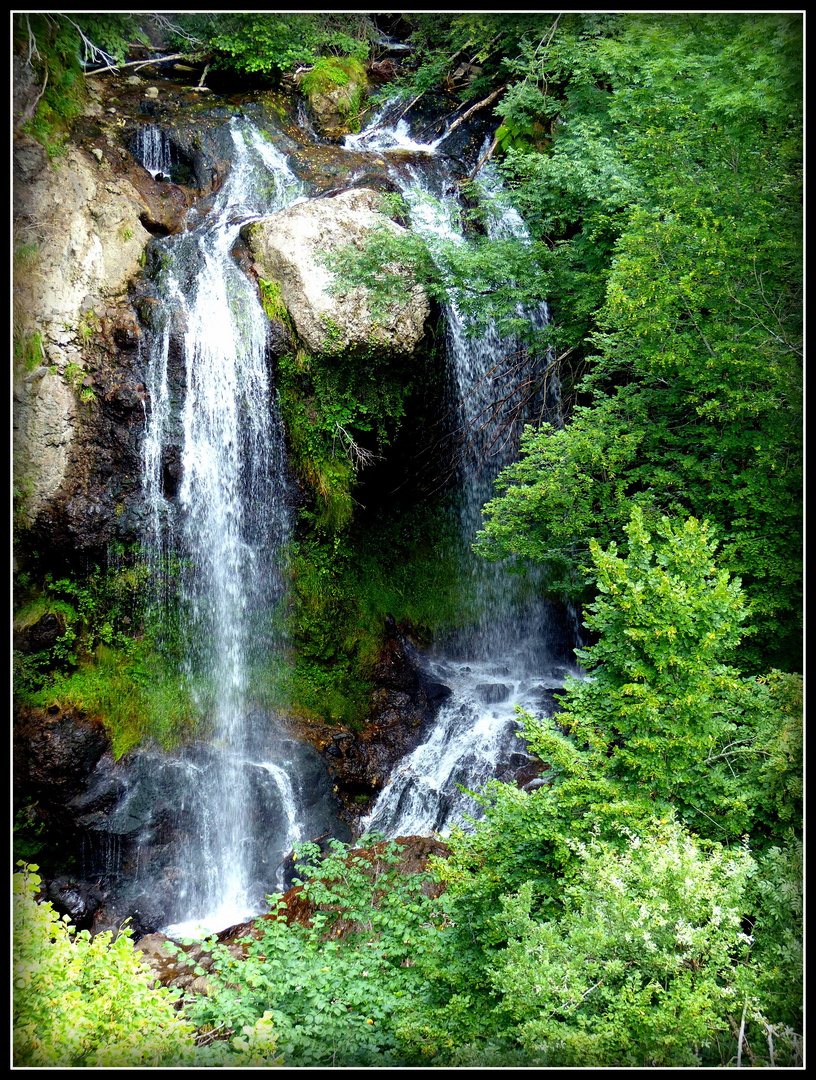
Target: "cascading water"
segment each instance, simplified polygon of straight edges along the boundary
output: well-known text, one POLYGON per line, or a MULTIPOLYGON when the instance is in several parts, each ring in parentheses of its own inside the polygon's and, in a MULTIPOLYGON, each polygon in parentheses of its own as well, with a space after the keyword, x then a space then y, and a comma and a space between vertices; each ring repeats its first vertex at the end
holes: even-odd
MULTIPOLYGON (((551 708, 552 694, 562 686, 565 670, 549 652, 548 610, 530 581, 509 575, 507 570, 474 558, 469 548, 481 521, 481 508, 490 495, 494 477, 517 448, 519 389, 505 385, 514 378, 512 357, 528 355, 522 341, 501 336, 492 327, 476 338, 469 334, 467 322, 452 295, 446 306, 447 348, 451 373, 451 395, 461 492, 460 525, 463 543, 462 572, 468 575, 475 620, 469 630, 440 645, 428 661, 430 677, 448 685, 453 693, 439 713, 428 739, 399 763, 363 825, 366 830, 383 832, 388 836, 443 833, 479 811, 475 803, 460 787, 475 790, 507 769, 509 775, 530 760, 516 734, 519 729, 515 705, 534 711, 551 708)), ((432 253, 438 242, 466 243, 457 225, 459 206, 442 152, 445 134, 424 145, 413 138, 403 116, 390 127, 386 119, 393 107, 385 106, 365 132, 347 139, 347 147, 380 153, 402 152, 390 172, 409 207, 412 228, 427 240, 432 253), (415 155, 409 164, 404 159, 406 150, 415 155)), ((488 212, 488 232, 491 237, 511 236, 523 240, 528 236, 518 213, 501 200, 500 181, 489 169, 481 169, 476 179, 488 212)), ((552 412, 557 408, 557 380, 552 378, 536 405, 552 412)), ((545 302, 534 309, 518 313, 539 330, 549 318, 545 302)))
POLYGON ((178 157, 167 134, 156 124, 148 124, 140 126, 135 136, 134 155, 142 164, 145 169, 150 172, 154 179, 169 179, 174 168, 178 163, 178 157))
POLYGON ((144 446, 144 484, 149 512, 147 545, 158 567, 172 553, 181 558, 184 672, 201 714, 212 729, 212 738, 169 766, 194 792, 184 809, 192 823, 182 855, 176 860, 178 903, 172 932, 189 931, 191 922, 209 930, 223 928, 263 909, 263 897, 276 883, 276 868, 297 840, 305 839, 297 764, 291 758, 292 743, 277 737, 271 719, 251 706, 251 674, 278 646, 267 624, 283 592, 280 554, 292 528, 286 502, 284 441, 266 361, 268 323, 255 288, 230 255, 243 223, 291 204, 303 194, 284 157, 248 123, 232 123, 234 152, 231 171, 209 217, 195 229, 163 242, 159 283, 164 309, 163 325, 155 335, 147 376, 151 407, 144 446), (174 400, 170 370, 172 348, 179 343, 186 384, 181 400, 174 400), (169 478, 167 460, 174 452, 181 474, 180 484, 169 478))

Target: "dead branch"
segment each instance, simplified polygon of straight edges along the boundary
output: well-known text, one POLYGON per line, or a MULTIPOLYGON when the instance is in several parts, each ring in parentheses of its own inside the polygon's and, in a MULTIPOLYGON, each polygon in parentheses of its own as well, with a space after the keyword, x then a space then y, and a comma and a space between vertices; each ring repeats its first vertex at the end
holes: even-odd
POLYGON ((506 89, 506 85, 503 85, 485 98, 474 105, 466 111, 463 115, 453 122, 447 132, 445 137, 451 134, 454 130, 468 119, 474 113, 490 104, 506 89))
POLYGON ((339 439, 346 455, 353 466, 359 470, 364 468, 379 459, 379 455, 359 445, 343 425, 337 422, 335 426, 335 438, 339 439))
POLYGON ((425 91, 422 91, 402 110, 397 118, 397 122, 402 119, 407 112, 418 102, 420 98, 424 95, 425 91))
POLYGON ((202 91, 207 89, 204 85, 205 79, 209 70, 210 66, 209 60, 205 65, 203 72, 198 83, 194 89, 198 91, 202 91))
POLYGON ((132 68, 137 69, 148 66, 153 66, 177 60, 182 60, 186 58, 186 54, 180 53, 176 53, 163 57, 143 60, 131 61, 120 64, 113 63, 103 67, 93 69, 92 74, 97 75, 109 71, 116 71, 127 68, 132 68))
POLYGON ((494 152, 498 144, 498 136, 494 135, 493 139, 488 149, 479 160, 469 177, 469 180, 473 180, 483 166, 490 158, 494 152))
POLYGON ((33 32, 30 23, 29 16, 26 14, 26 24, 28 31, 28 55, 26 63, 26 67, 31 67, 33 58, 41 59, 36 42, 36 37, 33 32))

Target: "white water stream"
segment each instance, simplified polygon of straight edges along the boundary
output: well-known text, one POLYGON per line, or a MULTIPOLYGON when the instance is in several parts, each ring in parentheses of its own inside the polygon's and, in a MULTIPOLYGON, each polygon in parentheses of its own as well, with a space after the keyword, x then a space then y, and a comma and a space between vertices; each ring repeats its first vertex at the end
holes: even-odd
MULTIPOLYGON (((252 707, 252 672, 277 646, 268 618, 282 594, 285 571, 279 556, 290 535, 284 440, 265 360, 268 325, 255 288, 231 255, 243 223, 297 202, 303 191, 283 156, 247 122, 231 122, 234 153, 230 174, 208 218, 192 220, 189 232, 161 241, 163 322, 154 332, 147 379, 151 407, 142 456, 148 515, 145 540, 160 579, 169 559, 178 559, 184 615, 186 676, 213 734, 195 753, 168 766, 191 791, 181 799, 191 839, 175 863, 177 903, 167 934, 198 935, 231 925, 263 910, 279 864, 304 833, 304 806, 309 799, 295 751, 276 735, 273 720, 252 707)), ((474 340, 452 295, 446 310, 454 439, 460 437, 462 572, 467 574, 479 614, 470 631, 440 645, 427 662, 429 676, 452 690, 426 742, 398 765, 365 824, 390 836, 448 831, 478 808, 458 787, 473 788, 527 760, 514 708, 546 709, 564 674, 548 652, 547 608, 521 580, 468 554, 494 476, 514 451, 503 411, 493 414, 494 370, 522 345, 491 330, 474 340)), ((395 157, 393 176, 409 205, 412 227, 430 242, 467 243, 458 225, 458 205, 444 157, 444 134, 428 144, 414 138, 404 117, 389 128, 381 115, 378 127, 348 138, 348 146, 395 157)), ((521 218, 501 201, 498 180, 485 169, 478 178, 491 213, 490 235, 526 236, 521 218)), ((524 315, 543 326, 548 313, 543 305, 524 315)))
MULTIPOLYGON (((493 326, 474 338, 452 292, 445 307, 451 397, 461 490, 460 525, 463 546, 462 574, 467 574, 478 618, 469 630, 438 646, 428 662, 428 676, 452 689, 427 739, 398 764, 362 826, 365 831, 383 832, 387 836, 442 834, 480 814, 477 803, 462 789, 478 790, 491 778, 507 775, 530 759, 520 738, 516 705, 535 712, 552 710, 552 691, 561 688, 566 670, 549 652, 548 606, 503 567, 476 559, 467 550, 481 524, 481 508, 492 493, 492 480, 515 453, 518 433, 512 395, 502 408, 495 401, 508 393, 513 357, 524 354, 525 345, 514 338, 502 338, 493 326)), ((424 144, 413 137, 404 116, 390 125, 387 117, 396 115, 393 104, 380 110, 363 133, 346 138, 347 148, 394 156, 391 174, 409 208, 412 229, 426 239, 432 254, 437 243, 467 243, 458 222, 461 208, 444 159, 445 133, 424 144)), ((487 216, 487 231, 490 238, 512 237, 523 241, 528 236, 522 219, 503 196, 499 176, 489 167, 481 169, 475 178, 487 216)), ((545 326, 549 316, 545 301, 536 308, 517 312, 537 329, 545 326)), ((548 409, 557 410, 557 379, 550 379, 548 409)), ((542 371, 549 361, 546 354, 538 360, 542 371)))
POLYGON ((143 452, 145 487, 149 509, 148 546, 157 561, 173 552, 182 559, 182 602, 186 618, 186 673, 213 735, 189 813, 195 822, 178 883, 180 920, 166 931, 173 934, 224 928, 264 909, 263 896, 278 863, 303 836, 293 779, 283 764, 260 756, 275 734, 249 710, 250 671, 274 645, 265 623, 283 588, 278 555, 292 532, 285 487, 286 467, 284 440, 266 365, 268 323, 255 288, 230 254, 244 222, 285 207, 302 197, 302 190, 284 157, 249 124, 231 123, 234 153, 231 171, 208 219, 194 230, 165 241, 160 281, 165 313, 164 327, 155 340, 148 373, 151 408, 143 452), (186 383, 182 402, 171 400, 171 341, 180 339, 186 383), (167 449, 176 443, 182 482, 170 499, 164 469, 167 449))
POLYGON ((135 138, 134 155, 142 164, 147 171, 156 179, 168 180, 174 167, 179 163, 170 139, 156 124, 148 124, 140 127, 135 138))

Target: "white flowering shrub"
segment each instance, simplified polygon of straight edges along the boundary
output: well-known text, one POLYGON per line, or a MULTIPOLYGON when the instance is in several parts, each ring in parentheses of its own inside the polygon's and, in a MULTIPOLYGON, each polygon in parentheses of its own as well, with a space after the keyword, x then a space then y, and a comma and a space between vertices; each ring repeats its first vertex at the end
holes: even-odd
POLYGON ((492 981, 518 1025, 519 1037, 529 1052, 548 1065, 621 1066, 699 1066, 719 1039, 724 1044, 715 1054, 728 1053, 732 1016, 739 1021, 749 989, 740 983, 740 961, 746 959, 752 943, 741 926, 745 892, 754 863, 747 850, 730 850, 694 839, 680 824, 663 820, 646 839, 631 834, 629 848, 622 851, 599 839, 575 845, 579 870, 565 891, 563 917, 540 923, 530 917, 533 889, 530 883, 503 901, 504 914, 513 936, 493 968, 492 981))

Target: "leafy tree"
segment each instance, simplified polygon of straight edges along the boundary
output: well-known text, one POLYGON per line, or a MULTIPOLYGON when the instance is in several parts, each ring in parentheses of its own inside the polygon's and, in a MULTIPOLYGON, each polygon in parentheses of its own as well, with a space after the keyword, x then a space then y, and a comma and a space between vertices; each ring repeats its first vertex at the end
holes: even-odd
POLYGON ((756 636, 742 648, 742 662, 756 670, 774 663, 789 669, 798 665, 801 582, 801 170, 800 24, 785 16, 650 17, 617 19, 614 33, 557 35, 551 49, 529 60, 527 79, 534 74, 562 101, 550 153, 508 151, 506 168, 518 202, 537 235, 550 242, 555 339, 572 348, 590 334, 592 368, 579 387, 582 402, 564 430, 527 433, 524 458, 498 478, 500 494, 488 506, 481 550, 497 558, 515 553, 553 564, 573 585, 590 536, 621 542, 632 502, 655 514, 691 514, 717 524, 727 566, 741 577, 752 603, 756 636))
POLYGON ((744 1007, 754 1044, 795 1060, 801 1023, 801 873, 797 868, 797 834, 801 829, 801 725, 795 677, 745 678, 722 662, 737 647, 745 606, 739 584, 715 565, 710 528, 692 519, 682 525, 659 521, 654 542, 636 509, 626 530, 628 557, 592 542, 592 557, 599 595, 586 618, 599 640, 579 654, 589 674, 567 682, 564 710, 551 719, 522 715, 528 747, 550 766, 541 789, 528 793, 494 781, 477 799, 486 815, 473 834, 453 833, 451 856, 436 868, 448 886, 450 930, 435 952, 437 973, 431 997, 418 1007, 417 1023, 428 1053, 446 1054, 439 1018, 444 1016, 460 1053, 467 1046, 471 1065, 501 1039, 507 1052, 520 1042, 546 1064, 570 1064, 589 1053, 600 1064, 694 1063, 695 1048, 722 1041, 726 1059, 738 1051, 728 1040, 732 1022, 744 1007), (750 833, 757 852, 754 860, 720 847, 750 833), (456 1002, 467 1002, 466 1021, 454 1017, 456 1002), (726 868, 731 858, 742 867, 734 877, 726 868), (694 901, 692 882, 707 883, 694 901), (749 952, 736 964, 737 943, 749 952))
POLYGON ((739 660, 747 670, 798 669, 801 643, 801 442, 802 270, 801 19, 786 15, 576 15, 416 17, 417 90, 426 91, 425 78, 450 77, 457 63, 480 56, 481 72, 463 94, 505 89, 495 102, 497 146, 508 187, 532 234, 530 242, 474 236, 469 244, 434 244, 433 258, 416 237, 401 242, 376 235, 354 269, 352 258, 337 257, 342 274, 388 296, 401 285, 383 269, 398 260, 436 297, 455 295, 475 331, 492 321, 525 337, 517 305, 548 297, 552 322, 534 344, 539 357, 552 345, 571 415, 564 429, 529 431, 521 460, 501 474, 479 547, 490 558, 518 555, 552 565, 554 587, 583 593, 580 569, 590 537, 622 543, 632 503, 652 517, 689 514, 717 525, 726 566, 741 577, 751 603, 753 634, 744 637, 739 660))
POLYGON ((365 14, 319 13, 220 12, 215 14, 177 16, 177 22, 182 33, 176 37, 180 46, 185 47, 185 34, 193 34, 198 39, 200 52, 210 55, 216 66, 247 75, 258 74, 275 80, 299 66, 313 64, 322 56, 340 56, 363 60, 367 58, 373 25, 365 14))
MULTIPOLYGON (((647 529, 642 512, 635 508, 625 529, 629 554, 621 558, 613 541, 605 552, 596 541, 589 542, 598 597, 587 609, 586 626, 599 634, 597 643, 576 653, 589 674, 585 680, 569 680, 565 712, 557 719, 591 755, 591 765, 649 798, 671 802, 698 832, 722 839, 738 837, 755 825, 769 794, 762 780, 763 762, 784 715, 768 681, 743 677, 725 662, 737 647, 747 607, 738 581, 716 567, 711 527, 692 518, 677 526, 665 517, 655 525, 655 540, 647 529)), ((538 725, 527 725, 535 748, 538 725)), ((796 776, 796 764, 788 763, 787 778, 796 776)))

